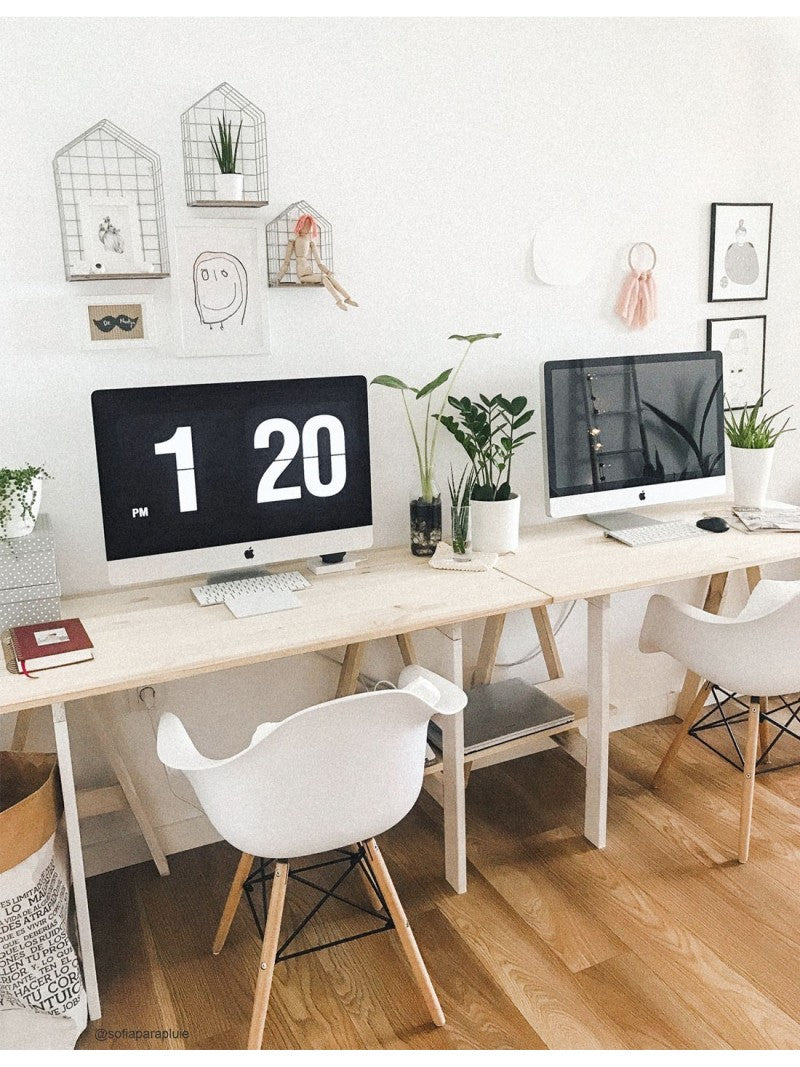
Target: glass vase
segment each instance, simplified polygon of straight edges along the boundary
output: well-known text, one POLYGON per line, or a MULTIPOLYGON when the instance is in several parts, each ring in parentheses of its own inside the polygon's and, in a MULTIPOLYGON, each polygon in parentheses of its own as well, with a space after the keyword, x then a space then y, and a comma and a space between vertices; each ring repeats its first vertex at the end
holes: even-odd
POLYGON ((411 552, 416 556, 429 557, 433 555, 442 535, 442 516, 441 497, 436 489, 431 500, 427 501, 420 495, 412 495, 410 502, 410 522, 411 552))
POLYGON ((468 504, 460 506, 451 506, 452 541, 453 555, 460 560, 467 561, 472 558, 471 525, 471 509, 468 504))

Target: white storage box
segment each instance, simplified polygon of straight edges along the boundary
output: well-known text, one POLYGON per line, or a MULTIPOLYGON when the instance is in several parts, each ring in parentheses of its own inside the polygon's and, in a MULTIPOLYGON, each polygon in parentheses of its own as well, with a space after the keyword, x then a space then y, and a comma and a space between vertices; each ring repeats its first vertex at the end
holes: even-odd
POLYGON ((61 617, 60 602, 60 586, 56 569, 55 546, 48 517, 41 513, 33 532, 29 535, 0 542, 0 631, 12 626, 44 622, 61 617))

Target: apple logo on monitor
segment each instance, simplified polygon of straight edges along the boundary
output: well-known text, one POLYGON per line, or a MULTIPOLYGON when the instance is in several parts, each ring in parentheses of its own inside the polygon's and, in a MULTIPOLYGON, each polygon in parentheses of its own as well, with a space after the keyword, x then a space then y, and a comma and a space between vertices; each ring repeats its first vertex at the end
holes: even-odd
POLYGON ((246 559, 253 559, 255 554, 253 549, 254 548, 250 547, 244 551, 244 555, 246 559))
POLYGON ((646 499, 646 495, 644 490, 641 490, 639 494, 639 498, 640 500, 644 500, 646 499))

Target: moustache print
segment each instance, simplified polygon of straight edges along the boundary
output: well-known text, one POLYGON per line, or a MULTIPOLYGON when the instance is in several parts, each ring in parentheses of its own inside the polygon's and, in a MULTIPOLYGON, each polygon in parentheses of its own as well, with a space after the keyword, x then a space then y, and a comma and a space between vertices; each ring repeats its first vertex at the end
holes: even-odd
POLYGON ((103 333, 108 333, 116 327, 128 333, 134 329, 139 320, 138 317, 132 318, 124 314, 117 315, 119 316, 107 315, 98 320, 93 320, 96 327, 103 333))

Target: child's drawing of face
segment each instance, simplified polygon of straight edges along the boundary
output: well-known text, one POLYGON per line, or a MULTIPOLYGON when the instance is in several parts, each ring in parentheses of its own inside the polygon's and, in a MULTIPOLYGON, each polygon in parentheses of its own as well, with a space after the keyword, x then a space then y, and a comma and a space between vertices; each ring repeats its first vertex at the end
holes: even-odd
POLYGON ((244 266, 239 259, 229 253, 203 252, 195 261, 194 276, 195 302, 201 322, 208 325, 221 324, 236 315, 241 309, 243 321, 247 295, 247 276, 244 266))

